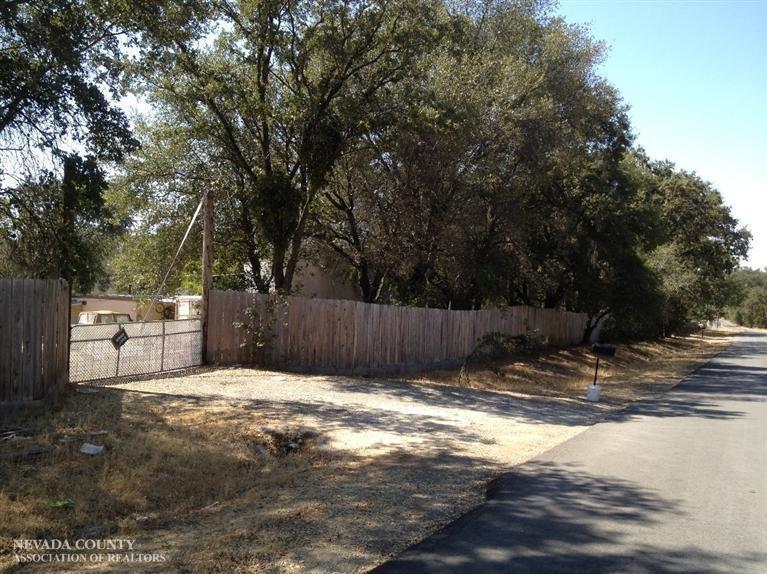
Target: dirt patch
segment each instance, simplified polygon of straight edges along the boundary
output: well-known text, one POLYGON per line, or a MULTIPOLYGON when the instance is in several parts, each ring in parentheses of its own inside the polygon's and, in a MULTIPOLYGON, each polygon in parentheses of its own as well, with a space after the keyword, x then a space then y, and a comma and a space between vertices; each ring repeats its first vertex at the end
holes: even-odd
MULTIPOLYGON (((551 399, 519 399, 505 394, 385 381, 307 377, 241 369, 226 369, 185 378, 135 383, 67 397, 55 414, 23 423, 32 427, 33 436, 2 446, 3 452, 33 445, 52 449, 51 453, 28 462, 0 461, 1 562, 12 568, 11 540, 19 538, 71 538, 95 528, 99 537, 132 537, 141 551, 166 553, 168 561, 147 571, 200 572, 363 572, 483 501, 485 484, 497 474, 585 429, 599 411, 551 399), (90 456, 78 452, 85 441, 105 446, 103 454, 90 456), (73 500, 73 508, 50 508, 49 502, 73 500)), ((135 565, 99 564, 88 568, 115 571, 135 571, 135 565)), ((40 570, 57 571, 62 568, 49 566, 40 570)))

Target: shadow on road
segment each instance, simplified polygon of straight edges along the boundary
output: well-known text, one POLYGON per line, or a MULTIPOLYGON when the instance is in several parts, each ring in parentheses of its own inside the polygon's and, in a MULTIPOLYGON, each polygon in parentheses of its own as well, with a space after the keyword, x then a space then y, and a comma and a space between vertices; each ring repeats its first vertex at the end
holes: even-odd
POLYGON ((756 555, 731 557, 711 553, 693 547, 661 552, 656 548, 634 544, 627 545, 618 527, 625 523, 649 529, 659 520, 681 517, 678 502, 661 496, 656 492, 628 481, 591 475, 574 466, 542 462, 528 464, 492 483, 488 491, 488 503, 476 509, 394 560, 371 571, 377 574, 448 572, 518 573, 599 572, 645 572, 664 573, 691 572, 691 565, 705 565, 705 572, 735 572, 744 562, 763 563, 767 555, 756 555))
POLYGON ((754 340, 741 340, 724 352, 715 360, 703 366, 671 392, 642 401, 622 411, 610 415, 607 419, 615 422, 633 420, 641 416, 664 417, 698 417, 724 420, 743 416, 744 412, 734 407, 741 402, 763 401, 767 395, 767 369, 754 363, 767 351, 765 336, 754 340))

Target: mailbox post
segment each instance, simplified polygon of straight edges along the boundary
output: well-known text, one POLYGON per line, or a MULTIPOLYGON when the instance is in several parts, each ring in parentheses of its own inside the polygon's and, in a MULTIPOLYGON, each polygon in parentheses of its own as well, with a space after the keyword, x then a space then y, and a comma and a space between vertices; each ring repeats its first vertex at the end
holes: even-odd
POLYGON ((613 345, 603 344, 594 344, 592 347, 592 352, 596 357, 595 373, 594 374, 593 384, 589 386, 587 398, 591 401, 596 401, 599 399, 600 387, 597 383, 600 358, 601 356, 610 357, 615 356, 617 348, 613 345))

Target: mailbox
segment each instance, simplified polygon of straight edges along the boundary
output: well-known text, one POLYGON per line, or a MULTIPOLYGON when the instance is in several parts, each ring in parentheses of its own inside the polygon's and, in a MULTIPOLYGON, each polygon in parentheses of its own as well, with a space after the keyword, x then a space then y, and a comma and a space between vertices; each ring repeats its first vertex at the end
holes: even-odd
POLYGON ((592 344, 592 353, 598 356, 606 356, 613 357, 616 353, 616 346, 607 344, 592 344))
POLYGON ((589 401, 598 401, 601 387, 597 383, 599 365, 600 357, 613 357, 616 353, 616 346, 607 344, 592 344, 592 353, 596 355, 596 361, 593 384, 589 386, 587 397, 589 401))

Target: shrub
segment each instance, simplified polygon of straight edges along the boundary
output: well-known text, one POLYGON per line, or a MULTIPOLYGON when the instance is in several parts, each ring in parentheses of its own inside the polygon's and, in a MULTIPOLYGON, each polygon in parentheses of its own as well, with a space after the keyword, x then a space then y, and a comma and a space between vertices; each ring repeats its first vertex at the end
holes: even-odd
POLYGON ((459 381, 463 384, 468 384, 468 369, 469 365, 477 362, 499 360, 521 353, 528 354, 544 349, 548 343, 548 338, 538 330, 533 330, 521 335, 513 336, 500 332, 490 332, 479 338, 477 344, 471 353, 465 359, 459 374, 459 381))

